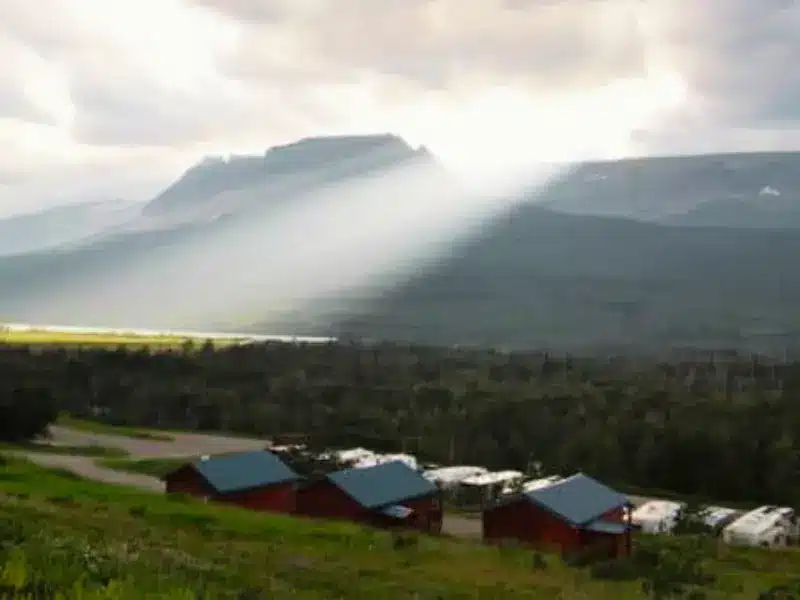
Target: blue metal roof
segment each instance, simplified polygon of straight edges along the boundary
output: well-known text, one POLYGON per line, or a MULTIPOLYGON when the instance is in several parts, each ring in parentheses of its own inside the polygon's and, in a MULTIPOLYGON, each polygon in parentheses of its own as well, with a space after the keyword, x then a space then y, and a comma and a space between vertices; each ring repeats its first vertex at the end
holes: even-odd
POLYGON ((529 500, 551 512, 575 526, 584 525, 600 517, 607 512, 630 504, 628 498, 583 473, 579 473, 547 487, 531 491, 524 494, 529 500))
POLYGON ((219 493, 227 493, 293 481, 300 479, 299 475, 294 472, 275 455, 267 451, 255 451, 217 456, 195 462, 191 466, 219 493))
POLYGON ((364 507, 372 509, 394 504, 433 493, 438 491, 437 486, 409 467, 403 461, 393 461, 370 467, 346 469, 329 474, 328 479, 364 507))
POLYGON ((629 528, 626 524, 607 521, 605 520, 596 520, 585 526, 586 530, 598 533, 602 533, 616 535, 620 535, 626 532, 629 528))

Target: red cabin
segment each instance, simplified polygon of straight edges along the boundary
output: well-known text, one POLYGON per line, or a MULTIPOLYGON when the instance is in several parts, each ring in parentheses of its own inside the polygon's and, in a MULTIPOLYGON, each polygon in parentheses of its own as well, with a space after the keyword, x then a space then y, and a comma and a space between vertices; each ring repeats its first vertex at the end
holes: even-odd
POLYGON ((167 493, 185 493, 210 501, 234 504, 246 508, 254 510, 288 513, 294 512, 295 506, 297 485, 301 477, 293 471, 272 453, 264 451, 255 451, 204 458, 193 463, 188 463, 169 473, 164 478, 167 493))
POLYGON ((631 506, 628 498, 586 475, 579 473, 546 487, 508 497, 485 509, 483 513, 483 536, 488 542, 511 538, 536 547, 556 548, 565 553, 578 552, 591 549, 611 557, 628 556, 631 551, 631 527, 625 516, 625 508, 631 506))
POLYGON ((347 469, 328 474, 325 478, 309 483, 299 490, 297 498, 297 512, 304 516, 322 518, 345 519, 377 527, 413 529, 429 533, 440 533, 442 525, 441 493, 438 487, 401 461, 393 461, 371 467, 347 469))

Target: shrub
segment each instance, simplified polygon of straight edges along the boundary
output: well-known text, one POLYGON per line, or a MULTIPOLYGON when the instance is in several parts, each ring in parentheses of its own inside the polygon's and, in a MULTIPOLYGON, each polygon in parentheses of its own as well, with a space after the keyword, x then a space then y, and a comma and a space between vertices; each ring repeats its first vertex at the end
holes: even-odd
POLYGON ((593 578, 597 579, 617 581, 630 581, 639 578, 641 571, 634 562, 633 560, 626 558, 621 559, 601 561, 592 565, 590 569, 590 574, 593 578))
POLYGON ((395 550, 400 550, 414 548, 418 547, 419 541, 418 537, 415 533, 403 532, 394 532, 392 535, 392 545, 395 550))
POLYGON ((532 570, 545 570, 549 567, 546 559, 543 554, 539 552, 535 552, 532 557, 532 570))

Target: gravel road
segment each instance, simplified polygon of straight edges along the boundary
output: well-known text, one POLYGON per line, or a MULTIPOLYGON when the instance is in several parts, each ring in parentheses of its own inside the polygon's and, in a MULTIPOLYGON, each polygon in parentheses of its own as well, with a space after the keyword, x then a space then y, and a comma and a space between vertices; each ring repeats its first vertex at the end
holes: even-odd
MULTIPOLYGON (((127 452, 134 459, 186 457, 210 454, 261 449, 265 448, 265 442, 260 440, 210 435, 181 433, 171 434, 173 440, 167 441, 140 439, 114 435, 85 432, 60 426, 51 426, 50 431, 51 437, 50 442, 59 445, 80 446, 97 445, 109 448, 118 448, 127 452)), ((150 491, 163 492, 165 487, 159 479, 145 475, 105 468, 98 465, 93 458, 84 456, 49 454, 29 452, 24 454, 27 459, 41 466, 63 468, 83 477, 107 483, 131 486, 150 491)))
POLYGON ((126 472, 101 467, 95 463, 93 458, 81 456, 47 454, 39 453, 28 453, 24 456, 32 462, 44 467, 65 469, 85 478, 112 484, 125 485, 156 492, 164 492, 164 485, 159 479, 145 475, 126 472))
POLYGON ((166 441, 142 439, 80 431, 60 426, 50 426, 51 443, 78 446, 95 445, 123 449, 134 459, 179 457, 265 449, 266 442, 262 440, 213 435, 182 433, 168 433, 174 439, 166 441))

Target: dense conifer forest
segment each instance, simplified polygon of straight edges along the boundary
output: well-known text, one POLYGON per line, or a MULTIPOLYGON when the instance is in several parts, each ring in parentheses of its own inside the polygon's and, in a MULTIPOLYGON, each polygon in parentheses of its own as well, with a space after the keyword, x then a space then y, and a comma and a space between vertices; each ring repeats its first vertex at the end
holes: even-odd
POLYGON ((355 344, 299 345, 272 343, 221 348, 188 346, 165 352, 145 349, 30 348, 9 346, 0 351, 0 420, 4 438, 31 437, 60 411, 120 425, 240 432, 268 436, 280 433, 303 433, 315 447, 366 446, 376 450, 414 452, 423 460, 525 470, 536 464, 549 474, 581 470, 615 484, 669 491, 731 502, 800 503, 800 363, 769 362, 764 359, 710 354, 679 362, 566 357, 535 353, 504 353, 478 350, 355 344))

